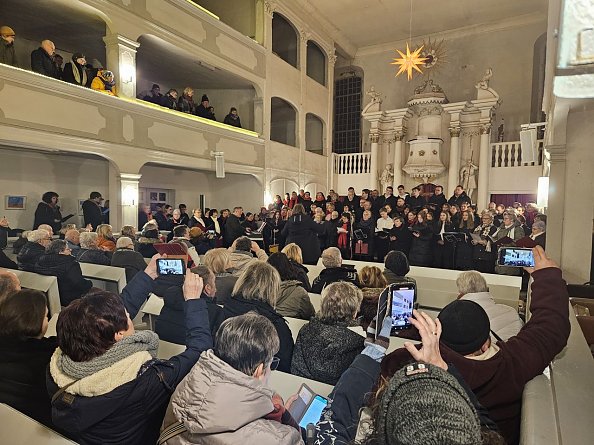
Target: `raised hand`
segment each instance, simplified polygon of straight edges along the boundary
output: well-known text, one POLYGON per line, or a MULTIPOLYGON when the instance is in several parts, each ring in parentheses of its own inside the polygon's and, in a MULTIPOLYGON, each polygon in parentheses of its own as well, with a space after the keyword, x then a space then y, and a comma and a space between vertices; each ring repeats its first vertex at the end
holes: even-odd
POLYGON ((413 314, 415 318, 410 318, 411 323, 417 328, 421 337, 422 345, 421 349, 417 349, 411 342, 405 342, 404 346, 415 360, 437 366, 445 370, 448 369, 447 363, 442 359, 439 347, 439 341, 442 331, 442 327, 438 318, 434 320, 428 315, 421 311, 414 310, 413 314))

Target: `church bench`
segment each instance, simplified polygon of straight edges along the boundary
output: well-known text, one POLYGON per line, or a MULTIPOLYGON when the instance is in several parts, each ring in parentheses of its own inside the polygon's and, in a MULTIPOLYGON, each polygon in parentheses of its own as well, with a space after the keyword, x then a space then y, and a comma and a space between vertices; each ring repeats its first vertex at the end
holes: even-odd
POLYGON ((61 307, 57 277, 42 275, 36 273, 18 270, 10 270, 18 276, 22 288, 29 289, 38 290, 46 294, 48 301, 48 310, 50 317, 60 312, 61 307))
POLYGON ((93 282, 93 286, 109 291, 120 294, 127 283, 125 268, 93 264, 89 263, 80 263, 82 274, 85 278, 89 279, 93 282))
POLYGON ((330 394, 334 387, 330 385, 302 377, 279 371, 273 371, 270 375, 267 386, 277 392, 282 397, 285 402, 292 396, 298 393, 300 387, 304 383, 308 386, 317 394, 326 397, 330 394))
POLYGON ((284 318, 287 322, 292 334, 293 340, 296 341, 298 334, 302 327, 306 325, 309 321, 310 320, 305 320, 289 317, 284 317, 284 318))
POLYGON ((316 312, 316 313, 320 311, 321 305, 321 294, 311 293, 312 292, 308 293, 311 302, 316 312))
POLYGON ((139 313, 143 313, 149 316, 149 329, 154 330, 154 322, 156 317, 158 317, 164 305, 163 299, 151 292, 148 299, 142 307, 140 308, 139 313))

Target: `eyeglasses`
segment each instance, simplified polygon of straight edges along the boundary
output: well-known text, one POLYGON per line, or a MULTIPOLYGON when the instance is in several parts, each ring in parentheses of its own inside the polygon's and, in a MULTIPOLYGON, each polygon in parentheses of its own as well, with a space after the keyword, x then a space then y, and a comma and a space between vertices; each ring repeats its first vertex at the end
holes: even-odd
POLYGON ((270 367, 271 371, 275 371, 278 367, 280 362, 280 358, 274 356, 271 362, 270 367))

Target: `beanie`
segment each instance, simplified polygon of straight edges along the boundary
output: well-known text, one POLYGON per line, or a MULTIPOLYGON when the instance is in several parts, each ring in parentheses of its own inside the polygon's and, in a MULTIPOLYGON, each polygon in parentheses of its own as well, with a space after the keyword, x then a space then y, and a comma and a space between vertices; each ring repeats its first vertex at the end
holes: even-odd
POLYGON ((3 37, 15 36, 15 32, 14 31, 11 27, 7 26, 0 26, 0 35, 5 36, 3 37))
POLYGON ((208 101, 209 101, 209 99, 207 95, 205 94, 204 94, 201 99, 201 102, 208 101))
POLYGON ((160 89, 160 86, 157 84, 153 84, 151 89, 160 89))
POLYGON ((413 363, 402 368, 394 374, 381 398, 375 433, 379 444, 396 445, 431 444, 471 445, 482 443, 481 428, 478 416, 466 392, 452 375, 438 367, 429 364, 413 363))
POLYGON ((403 252, 393 250, 388 253, 385 258, 385 267, 399 277, 403 277, 407 275, 410 270, 409 262, 406 256, 403 252))
POLYGON ((484 309, 478 303, 468 300, 456 300, 443 308, 439 314, 438 317, 442 325, 442 333, 440 341, 453 350, 463 355, 469 354, 479 350, 489 337, 490 331, 490 324, 489 319, 484 309))
POLYGON ((72 57, 72 60, 75 61, 80 58, 86 58, 84 54, 80 52, 76 52, 78 53, 74 53, 72 57))

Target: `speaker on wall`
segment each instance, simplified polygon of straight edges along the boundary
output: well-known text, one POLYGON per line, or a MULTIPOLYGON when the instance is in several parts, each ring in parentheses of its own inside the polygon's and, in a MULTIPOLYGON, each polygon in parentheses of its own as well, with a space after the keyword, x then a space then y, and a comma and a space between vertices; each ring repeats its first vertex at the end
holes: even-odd
POLYGON ((211 153, 215 158, 215 168, 216 178, 225 178, 224 152, 211 152, 211 153))

